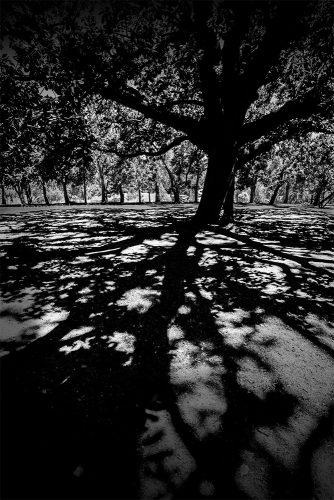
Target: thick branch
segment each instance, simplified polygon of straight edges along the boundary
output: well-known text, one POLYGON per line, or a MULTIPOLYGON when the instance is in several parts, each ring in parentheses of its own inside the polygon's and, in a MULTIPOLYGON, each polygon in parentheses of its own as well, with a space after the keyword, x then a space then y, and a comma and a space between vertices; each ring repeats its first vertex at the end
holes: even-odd
POLYGON ((246 152, 240 152, 236 164, 236 169, 241 169, 245 163, 253 161, 256 158, 272 149, 273 145, 279 142, 290 139, 294 137, 299 137, 311 132, 327 134, 333 134, 333 131, 321 125, 307 122, 292 125, 284 131, 284 133, 274 135, 257 144, 252 144, 248 147, 246 152))
POLYGON ((263 135, 273 132, 278 127, 290 120, 296 118, 304 118, 321 111, 321 107, 314 97, 314 92, 310 92, 303 98, 305 99, 299 101, 293 100, 286 102, 280 109, 249 123, 242 126, 240 142, 243 143, 258 139, 263 135))
POLYGON ((149 151, 139 150, 135 152, 129 153, 123 153, 119 151, 115 148, 100 148, 96 147, 95 149, 99 150, 100 152, 107 153, 112 153, 124 159, 127 158, 131 158, 139 156, 159 156, 164 154, 176 146, 187 140, 189 138, 186 136, 180 136, 156 151, 149 151))
POLYGON ((141 113, 146 117, 157 121, 189 135, 191 135, 198 124, 197 120, 187 117, 181 116, 166 110, 164 107, 145 103, 132 95, 126 94, 118 90, 109 87, 101 89, 99 92, 103 98, 114 100, 116 102, 141 113))

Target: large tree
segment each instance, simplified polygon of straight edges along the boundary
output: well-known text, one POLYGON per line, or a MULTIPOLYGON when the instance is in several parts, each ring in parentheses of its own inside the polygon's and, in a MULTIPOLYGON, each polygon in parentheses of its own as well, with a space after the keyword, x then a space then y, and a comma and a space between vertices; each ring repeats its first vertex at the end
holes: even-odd
POLYGON ((233 182, 235 167, 269 147, 277 139, 323 126, 323 121, 329 114, 329 71, 331 54, 333 17, 330 2, 286 1, 185 1, 91 2, 70 0, 65 2, 14 2, 9 4, 4 17, 3 33, 12 37, 17 56, 25 59, 25 72, 16 77, 37 79, 47 88, 56 87, 60 78, 74 82, 92 95, 99 95, 126 110, 132 109, 131 119, 138 142, 131 139, 130 150, 127 140, 120 140, 114 147, 114 152, 126 158, 140 154, 158 155, 186 140, 190 141, 208 155, 208 166, 203 192, 195 220, 200 223, 217 221, 229 189, 233 182))

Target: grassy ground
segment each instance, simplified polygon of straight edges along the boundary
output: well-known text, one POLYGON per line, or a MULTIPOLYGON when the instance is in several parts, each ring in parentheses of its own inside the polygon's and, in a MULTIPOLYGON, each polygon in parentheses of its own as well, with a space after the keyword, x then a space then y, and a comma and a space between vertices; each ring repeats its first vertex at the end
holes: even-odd
POLYGON ((215 225, 195 235, 178 233, 178 223, 193 215, 195 206, 100 207, 3 208, 0 224, 1 254, 1 310, 0 321, 2 393, 2 498, 331 498, 333 469, 333 272, 333 211, 284 207, 238 207, 235 226, 223 230, 215 225))

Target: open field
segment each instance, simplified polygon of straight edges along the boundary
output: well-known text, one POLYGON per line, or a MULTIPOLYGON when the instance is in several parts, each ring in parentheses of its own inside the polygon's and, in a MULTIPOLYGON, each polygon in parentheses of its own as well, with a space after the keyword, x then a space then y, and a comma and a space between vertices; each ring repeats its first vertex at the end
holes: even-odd
POLYGON ((295 207, 237 206, 235 225, 225 229, 213 225, 195 235, 178 229, 195 211, 195 205, 159 206, 81 206, 61 207, 0 207, 1 312, 0 321, 2 392, 2 478, 4 498, 323 498, 332 498, 334 465, 332 432, 334 401, 333 245, 334 211, 295 207))

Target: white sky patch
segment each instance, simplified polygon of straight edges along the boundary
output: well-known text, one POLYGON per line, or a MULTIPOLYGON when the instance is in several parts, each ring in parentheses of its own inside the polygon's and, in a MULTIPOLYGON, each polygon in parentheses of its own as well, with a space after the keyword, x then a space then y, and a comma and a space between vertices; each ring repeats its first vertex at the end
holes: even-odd
POLYGON ((127 307, 128 310, 136 310, 140 313, 146 313, 153 304, 153 299, 157 297, 159 294, 157 291, 150 289, 135 288, 128 291, 117 301, 117 305, 127 307))
POLYGON ((90 332, 95 328, 91 327, 79 327, 81 328, 71 330, 71 331, 64 336, 61 340, 67 340, 81 336, 86 334, 90 332))

